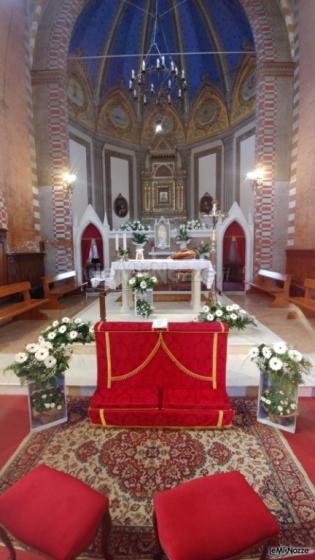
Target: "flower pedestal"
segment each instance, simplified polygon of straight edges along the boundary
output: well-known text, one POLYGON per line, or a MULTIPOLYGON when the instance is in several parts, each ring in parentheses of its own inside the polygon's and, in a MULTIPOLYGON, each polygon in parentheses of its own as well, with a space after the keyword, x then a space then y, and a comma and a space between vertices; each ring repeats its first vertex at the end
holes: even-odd
POLYGON ((260 377, 258 398, 257 419, 260 422, 279 429, 289 432, 294 433, 296 429, 296 420, 298 413, 298 387, 293 387, 292 391, 288 391, 288 387, 282 388, 280 384, 274 384, 268 373, 260 371, 260 377))
POLYGON ((28 397, 29 409, 30 427, 32 432, 37 432, 59 424, 66 422, 68 418, 67 413, 67 408, 65 392, 65 380, 64 375, 58 378, 54 384, 49 383, 45 386, 32 382, 28 383, 28 397))
POLYGON ((152 307, 153 305, 153 289, 149 289, 143 292, 137 290, 136 289, 134 293, 135 311, 135 315, 138 317, 147 318, 146 316, 141 313, 139 308, 137 304, 137 302, 145 302, 152 307))

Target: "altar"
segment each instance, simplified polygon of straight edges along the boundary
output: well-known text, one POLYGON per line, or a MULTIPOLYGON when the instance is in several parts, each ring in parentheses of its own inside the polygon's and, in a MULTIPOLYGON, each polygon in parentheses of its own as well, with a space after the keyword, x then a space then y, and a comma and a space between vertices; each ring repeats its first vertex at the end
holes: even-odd
POLYGON ((148 271, 156 273, 169 270, 188 271, 192 271, 191 294, 191 302, 192 310, 197 314, 200 310, 201 288, 201 279, 210 291, 214 281, 215 273, 210 261, 204 260, 189 259, 185 260, 161 259, 147 259, 143 260, 112 261, 110 275, 105 281, 107 287, 114 289, 121 283, 122 285, 122 312, 128 312, 131 304, 130 297, 131 293, 128 283, 130 276, 135 272, 148 271))

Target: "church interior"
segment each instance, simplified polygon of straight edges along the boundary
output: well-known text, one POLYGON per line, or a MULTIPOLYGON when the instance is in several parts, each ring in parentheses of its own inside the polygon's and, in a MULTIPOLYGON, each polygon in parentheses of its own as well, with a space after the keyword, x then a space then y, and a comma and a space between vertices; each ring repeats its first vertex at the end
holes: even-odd
POLYGON ((239 558, 315 558, 315 213, 315 72, 315 0, 5 0, 0 5, 0 559, 76 558, 118 560, 219 560, 239 558))

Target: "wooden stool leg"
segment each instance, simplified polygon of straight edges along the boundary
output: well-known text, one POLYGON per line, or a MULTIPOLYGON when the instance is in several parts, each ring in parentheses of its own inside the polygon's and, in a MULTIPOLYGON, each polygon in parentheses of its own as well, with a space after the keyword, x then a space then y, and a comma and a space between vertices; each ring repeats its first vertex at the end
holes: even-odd
POLYGON ((161 546, 161 544, 159 538, 157 521, 156 516, 154 511, 153 516, 153 523, 156 539, 157 546, 157 550, 154 554, 153 556, 154 560, 160 560, 163 558, 164 554, 164 552, 161 546))
POLYGON ((0 539, 4 544, 8 550, 10 555, 10 560, 16 560, 16 553, 11 541, 9 537, 3 527, 0 526, 0 539))
POLYGON ((108 511, 103 518, 102 523, 102 548, 105 560, 112 560, 112 556, 109 554, 108 550, 109 542, 109 538, 111 527, 111 519, 110 515, 108 511))

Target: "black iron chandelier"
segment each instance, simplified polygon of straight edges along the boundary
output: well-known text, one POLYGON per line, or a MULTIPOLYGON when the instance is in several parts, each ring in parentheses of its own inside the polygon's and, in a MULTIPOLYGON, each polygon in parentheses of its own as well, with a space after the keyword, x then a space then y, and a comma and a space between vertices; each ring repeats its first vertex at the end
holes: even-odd
MULTIPOLYGON (((165 104, 172 104, 176 101, 183 101, 187 86, 185 70, 178 67, 171 55, 161 52, 157 42, 158 25, 159 21, 158 6, 158 0, 156 0, 156 7, 152 37, 149 49, 142 59, 138 71, 132 68, 128 86, 129 91, 133 100, 139 103, 142 108, 148 104, 153 102, 158 106, 165 104)), ((162 33, 164 37, 163 29, 162 33)))

